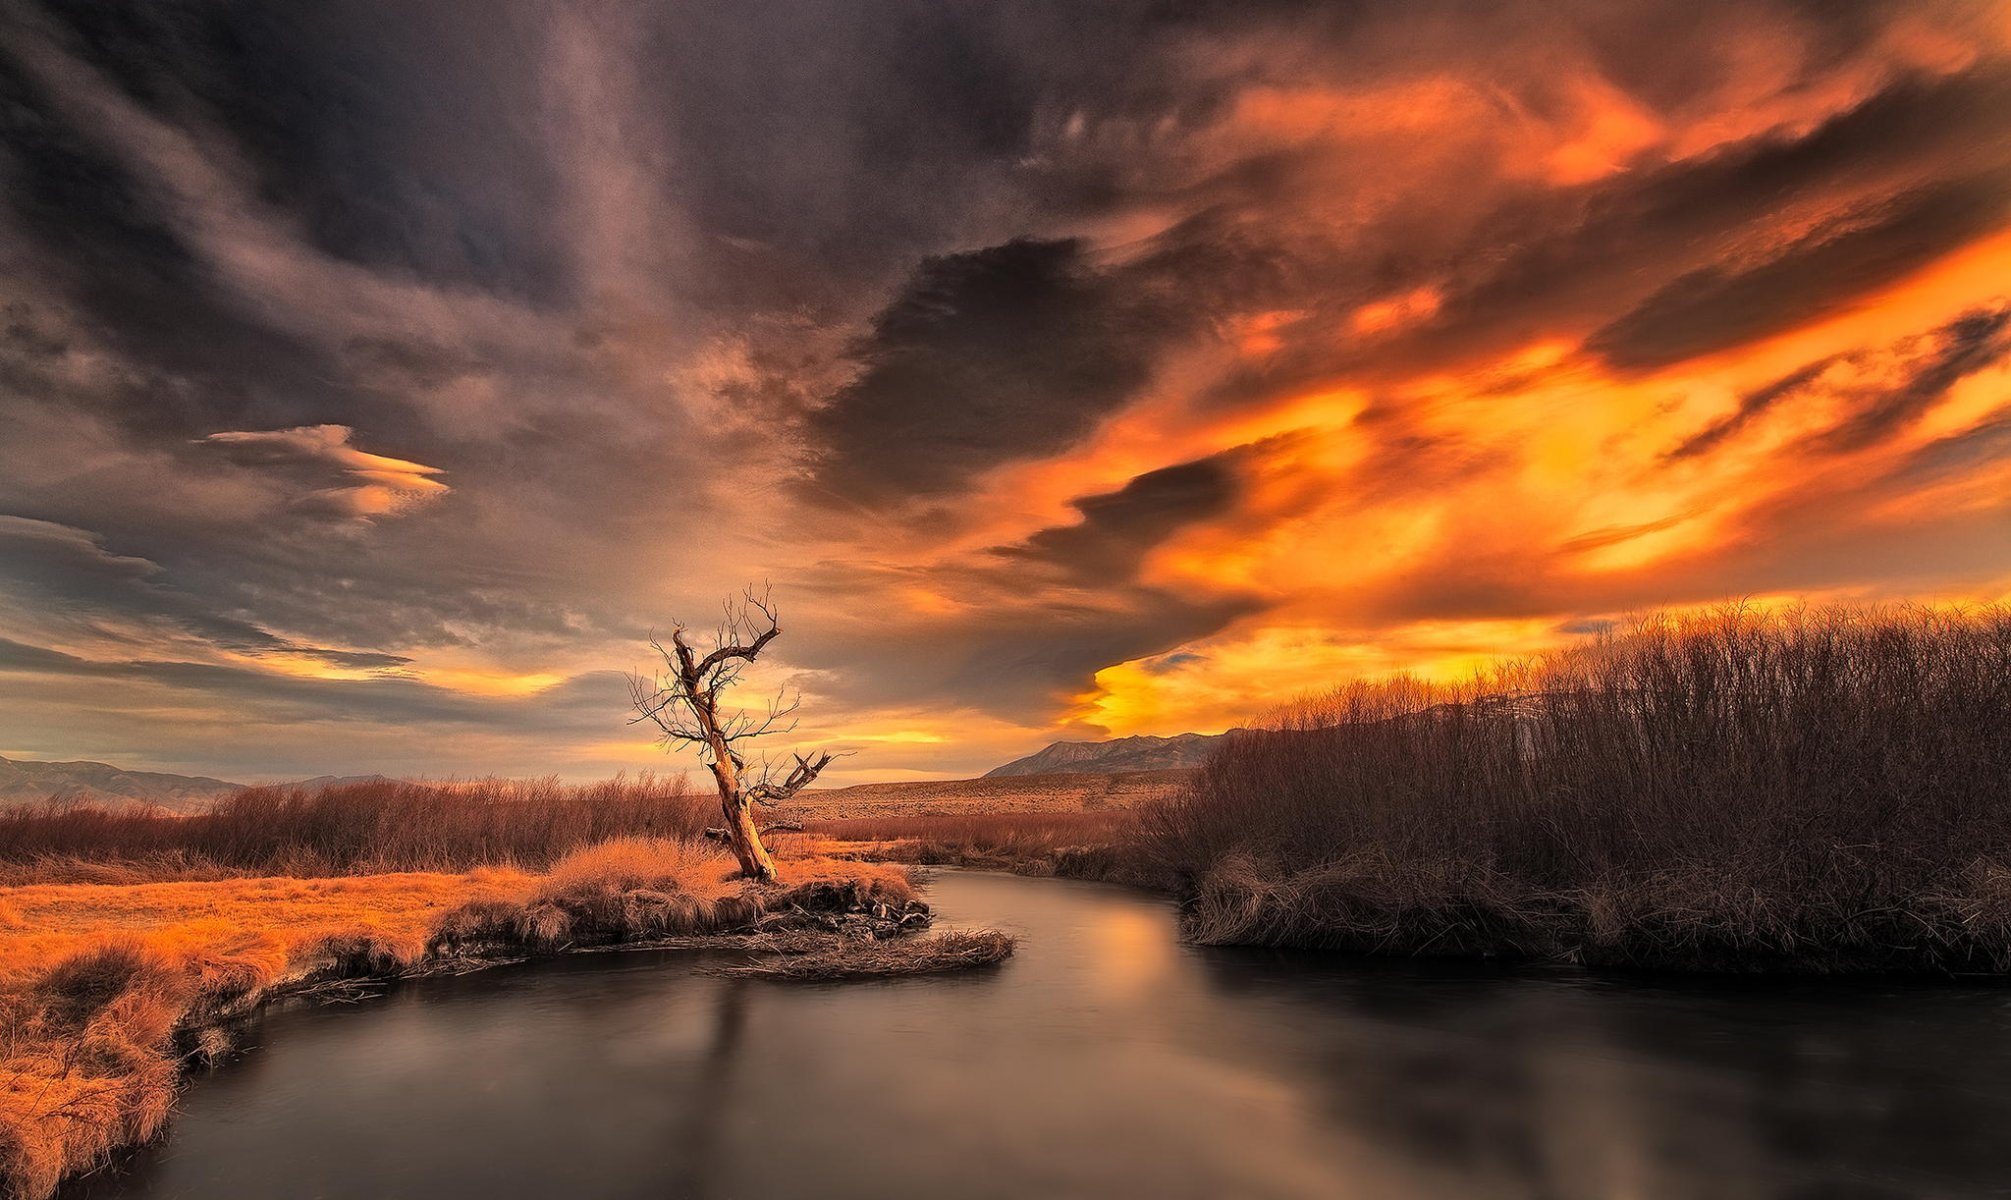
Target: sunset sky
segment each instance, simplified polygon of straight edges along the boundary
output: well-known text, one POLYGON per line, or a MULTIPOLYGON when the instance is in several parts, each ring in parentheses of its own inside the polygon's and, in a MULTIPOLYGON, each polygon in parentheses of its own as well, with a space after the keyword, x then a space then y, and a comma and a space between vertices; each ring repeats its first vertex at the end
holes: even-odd
POLYGON ((749 684, 802 691, 801 743, 855 749, 828 782, 972 774, 1058 738, 1222 730, 1308 688, 1404 669, 1440 676, 1590 635, 1633 612, 1743 598, 1994 600, 2011 593, 2011 6, 1982 0, 1238 3, 52 4, 0 3, 0 753, 259 779, 330 773, 600 775, 669 761, 627 717, 625 676, 676 618, 709 628, 723 593, 770 580, 787 630, 749 684))

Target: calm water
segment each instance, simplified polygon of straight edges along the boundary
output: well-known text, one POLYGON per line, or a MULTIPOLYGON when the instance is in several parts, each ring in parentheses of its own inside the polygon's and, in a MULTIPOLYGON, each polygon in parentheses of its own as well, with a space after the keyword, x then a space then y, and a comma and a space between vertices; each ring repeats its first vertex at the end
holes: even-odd
POLYGON ((1022 933, 1020 955, 997 971, 938 979, 806 987, 709 978, 688 955, 599 954, 411 986, 363 1007, 279 1011, 254 1028, 254 1050, 195 1084, 169 1141, 70 1194, 89 1197, 484 1198, 555 1197, 1375 1197, 1906 1197, 2011 1195, 2011 991, 1930 986, 1674 984, 1182 947, 1167 905, 1113 887, 945 871, 929 891, 945 919, 1022 933))

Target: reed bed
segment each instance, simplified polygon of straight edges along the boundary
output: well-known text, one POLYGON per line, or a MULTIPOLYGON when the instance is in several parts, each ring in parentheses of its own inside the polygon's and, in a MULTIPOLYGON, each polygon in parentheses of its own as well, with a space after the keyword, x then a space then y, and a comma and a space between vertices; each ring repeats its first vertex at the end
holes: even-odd
POLYGON ((205 812, 185 816, 52 801, 0 813, 0 884, 37 880, 111 883, 265 875, 304 877, 410 871, 457 871, 501 863, 536 871, 578 848, 624 837, 691 839, 718 820, 716 801, 689 788, 682 776, 659 778, 647 774, 570 787, 553 780, 487 780, 441 783, 372 781, 313 790, 260 786, 229 796, 205 812))
POLYGON ((1183 796, 1141 812, 1143 850, 1179 882, 1191 934, 1203 942, 1278 944, 1407 953, 1531 956, 1640 967, 1723 970, 2002 972, 2011 968, 2011 612, 2004 609, 1723 610, 1696 618, 1653 617, 1605 642, 1491 672, 1458 688, 1405 679, 1348 686, 1296 705, 1274 727, 1231 738, 1183 796))

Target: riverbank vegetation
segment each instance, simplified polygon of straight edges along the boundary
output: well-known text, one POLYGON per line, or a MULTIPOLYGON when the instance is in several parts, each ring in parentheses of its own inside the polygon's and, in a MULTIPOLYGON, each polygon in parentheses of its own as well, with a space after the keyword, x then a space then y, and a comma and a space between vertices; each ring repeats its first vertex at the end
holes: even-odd
POLYGON ((806 822, 804 833, 817 854, 928 866, 951 866, 1010 871, 1021 874, 1111 881, 1165 887, 1154 862, 1139 851, 1137 815, 1134 811, 1106 809, 1081 812, 1027 812, 879 817, 806 822))
MULTIPOLYGON (((748 881, 725 849, 701 836, 708 808, 675 784, 646 780, 573 790, 543 784, 413 785, 373 783, 312 793, 265 789, 231 798, 214 813, 186 818, 53 807, 0 818, 0 954, 0 1191, 11 1200, 47 1196, 62 1178, 103 1162, 114 1149, 153 1138, 168 1118, 184 1067, 227 1050, 231 1020, 270 998, 580 949, 637 945, 721 945, 757 953, 787 950, 836 978, 848 952, 864 953, 873 974, 895 959, 883 942, 928 924, 903 867, 821 857, 794 846, 778 857, 777 882, 748 881)), ((971 948, 948 944, 909 956, 946 970, 971 948)))
POLYGON ((1294 707, 1275 727, 1232 738, 1183 797, 1142 811, 1138 850, 1177 878, 1191 935, 1203 942, 1339 948, 1375 952, 1536 957, 1635 967, 1722 970, 2002 972, 2011 968, 2011 611, 1723 611, 1696 619, 1655 618, 1598 645, 1556 654, 1452 688, 1410 680, 1350 686, 1294 707))
POLYGON ((65 881, 115 883, 262 875, 305 877, 416 871, 457 871, 487 864, 539 871, 576 849, 621 837, 691 839, 718 818, 717 802, 692 790, 682 777, 642 776, 568 787, 553 780, 483 780, 437 783, 378 780, 323 788, 255 787, 225 798, 206 811, 190 815, 53 802, 0 811, 0 883, 65 881))

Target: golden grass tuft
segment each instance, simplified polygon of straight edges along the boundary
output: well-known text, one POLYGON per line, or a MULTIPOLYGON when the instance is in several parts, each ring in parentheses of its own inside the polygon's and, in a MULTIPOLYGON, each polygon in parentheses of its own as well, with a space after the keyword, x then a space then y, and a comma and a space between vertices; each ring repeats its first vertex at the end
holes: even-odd
POLYGON ((803 856, 778 860, 778 883, 790 891, 835 886, 856 888, 862 900, 898 906, 916 899, 912 879, 906 869, 897 865, 850 860, 822 854, 807 854, 803 856))
POLYGON ((60 959, 29 986, 0 993, 0 1027, 9 1050, 0 1072, 0 1177, 10 1197, 46 1196, 63 1176, 95 1164, 117 1146, 147 1140, 159 1131, 173 1108, 179 1066, 163 1049, 195 994, 195 983, 179 963, 137 938, 122 935, 60 959))
POLYGON ((737 892, 741 886, 732 877, 738 864, 717 850, 696 842, 624 837, 570 852, 556 862, 545 875, 538 896, 547 897, 588 889, 611 890, 645 889, 680 892, 712 899, 737 892))

